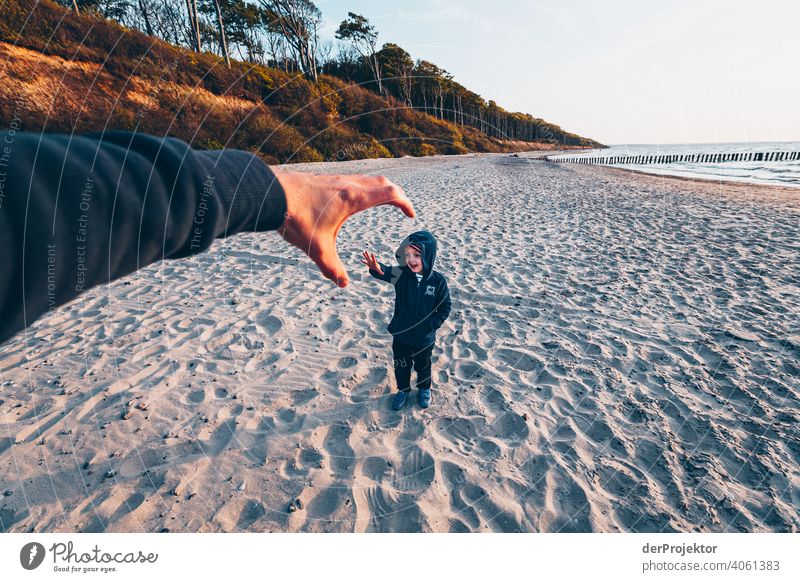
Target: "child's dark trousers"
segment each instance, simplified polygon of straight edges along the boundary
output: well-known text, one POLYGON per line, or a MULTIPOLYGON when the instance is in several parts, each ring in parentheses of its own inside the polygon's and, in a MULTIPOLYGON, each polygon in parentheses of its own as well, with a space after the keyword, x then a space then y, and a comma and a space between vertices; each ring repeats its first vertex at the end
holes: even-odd
POLYGON ((393 338, 392 344, 395 376, 398 390, 405 391, 411 391, 410 383, 412 367, 417 372, 416 387, 422 389, 431 387, 431 359, 434 343, 427 346, 416 346, 410 345, 393 338))

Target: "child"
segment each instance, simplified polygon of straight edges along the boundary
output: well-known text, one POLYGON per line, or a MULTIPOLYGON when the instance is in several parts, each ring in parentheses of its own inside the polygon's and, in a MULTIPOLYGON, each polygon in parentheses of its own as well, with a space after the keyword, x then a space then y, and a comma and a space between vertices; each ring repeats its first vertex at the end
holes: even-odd
POLYGON ((417 373, 418 403, 423 408, 429 407, 431 398, 431 357, 434 346, 436 331, 449 316, 451 308, 450 294, 446 278, 440 273, 433 270, 437 249, 436 239, 429 231, 417 231, 406 237, 394 253, 399 266, 388 266, 376 260, 374 255, 364 251, 362 263, 368 266, 372 277, 394 284, 396 298, 393 317, 386 329, 394 336, 392 345, 395 375, 398 391, 392 402, 392 409, 397 410, 404 408, 410 389, 411 365, 417 373))

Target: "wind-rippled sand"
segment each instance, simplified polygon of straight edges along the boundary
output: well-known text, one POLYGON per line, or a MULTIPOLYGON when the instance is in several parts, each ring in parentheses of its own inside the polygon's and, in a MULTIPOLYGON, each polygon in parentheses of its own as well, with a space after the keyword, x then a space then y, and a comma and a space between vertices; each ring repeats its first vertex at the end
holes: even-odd
POLYGON ((338 290, 274 233, 235 236, 188 260, 161 263, 83 296, 0 348, 0 522, 6 531, 634 531, 800 531, 800 406, 800 190, 711 183, 637 175, 619 170, 554 164, 501 154, 297 165, 306 171, 383 174, 404 187, 419 213, 413 222, 386 205, 351 218, 343 227, 338 247, 351 275, 351 286, 338 290), (440 243, 436 267, 447 276, 453 300, 452 316, 439 331, 433 359, 433 407, 423 411, 414 404, 397 414, 388 408, 394 386, 389 335, 385 331, 395 300, 391 286, 369 277, 358 256, 366 248, 388 263, 402 236, 422 228, 433 231, 440 243), (289 503, 299 497, 302 507, 290 512, 289 503))

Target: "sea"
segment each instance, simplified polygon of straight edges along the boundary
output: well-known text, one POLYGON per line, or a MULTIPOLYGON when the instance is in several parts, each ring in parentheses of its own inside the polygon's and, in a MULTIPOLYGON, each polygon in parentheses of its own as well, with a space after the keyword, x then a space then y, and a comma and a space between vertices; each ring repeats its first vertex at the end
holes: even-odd
MULTIPOLYGON (((681 162, 638 164, 610 164, 616 167, 627 168, 649 173, 682 176, 695 178, 800 187, 800 159, 779 161, 747 161, 707 162, 681 162)), ((614 145, 608 148, 588 151, 577 154, 558 156, 558 159, 600 157, 607 158, 623 156, 659 156, 678 155, 786 152, 800 152, 800 141, 796 142, 753 142, 731 143, 677 144, 660 145, 656 144, 614 145)))

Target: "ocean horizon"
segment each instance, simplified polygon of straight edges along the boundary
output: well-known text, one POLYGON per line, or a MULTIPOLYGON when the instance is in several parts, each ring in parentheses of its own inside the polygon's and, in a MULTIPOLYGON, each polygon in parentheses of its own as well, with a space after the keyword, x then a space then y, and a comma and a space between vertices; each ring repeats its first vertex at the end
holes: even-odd
MULTIPOLYGON (((796 187, 800 188, 800 160, 779 161, 678 162, 643 164, 608 164, 618 167, 654 174, 679 176, 706 179, 796 187)), ((594 157, 648 156, 673 155, 720 154, 766 152, 789 152, 800 151, 800 141, 779 142, 775 141, 760 141, 756 142, 735 142, 667 144, 615 144, 603 149, 593 149, 574 154, 559 156, 563 159, 576 159, 594 157)))

